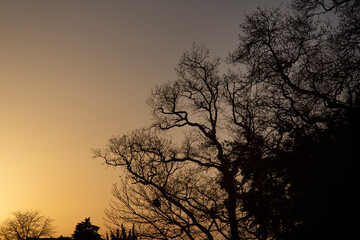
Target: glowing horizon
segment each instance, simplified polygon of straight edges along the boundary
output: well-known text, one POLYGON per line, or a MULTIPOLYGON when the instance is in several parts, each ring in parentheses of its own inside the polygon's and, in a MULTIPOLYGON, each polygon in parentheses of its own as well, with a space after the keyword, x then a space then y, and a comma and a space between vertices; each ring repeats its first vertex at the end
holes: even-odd
POLYGON ((100 233, 104 234, 106 230, 103 220, 103 212, 111 198, 112 183, 116 182, 120 173, 118 169, 107 168, 98 160, 92 159, 91 149, 104 146, 110 137, 150 124, 149 112, 145 102, 154 86, 176 78, 174 70, 182 51, 189 49, 193 42, 206 45, 212 54, 225 58, 229 52, 236 48, 238 42, 239 26, 246 12, 254 10, 256 6, 279 6, 281 1, 196 1, 169 2, 165 1, 35 1, 4 1, 0 3, 0 44, 1 48, 0 63, 0 187, 1 191, 0 206, 0 222, 11 215, 12 211, 36 209, 53 219, 57 232, 56 236, 71 236, 77 223, 91 216, 92 223, 100 227, 100 233))

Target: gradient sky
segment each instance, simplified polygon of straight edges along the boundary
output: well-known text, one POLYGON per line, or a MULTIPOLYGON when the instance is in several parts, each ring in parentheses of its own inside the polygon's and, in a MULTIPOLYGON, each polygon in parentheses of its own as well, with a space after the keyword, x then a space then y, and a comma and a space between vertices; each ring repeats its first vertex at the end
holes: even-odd
POLYGON ((104 146, 109 138, 150 124, 149 110, 145 102, 154 86, 176 78, 174 70, 183 51, 189 49, 193 43, 204 44, 211 50, 211 54, 223 57, 236 48, 240 24, 246 12, 254 10, 256 6, 280 6, 281 1, 252 0, 214 1, 157 1, 153 0, 135 1, 59 1, 10 1, 0 0, 0 221, 10 216, 13 211, 35 209, 54 219, 57 235, 71 236, 76 224, 86 217, 91 217, 93 224, 100 225, 102 234, 107 230, 103 226, 103 212, 111 198, 112 183, 116 182, 119 175, 119 169, 106 168, 100 160, 91 158, 91 149, 104 146))

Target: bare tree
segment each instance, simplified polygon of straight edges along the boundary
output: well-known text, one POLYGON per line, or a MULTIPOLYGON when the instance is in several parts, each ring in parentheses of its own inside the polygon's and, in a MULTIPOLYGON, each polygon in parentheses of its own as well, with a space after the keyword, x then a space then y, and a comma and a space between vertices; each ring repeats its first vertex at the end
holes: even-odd
POLYGON ((134 184, 128 184, 129 180, 119 188, 114 188, 114 195, 122 203, 120 209, 114 202, 107 215, 112 219, 128 216, 126 220, 138 223, 147 223, 153 226, 153 232, 157 232, 157 238, 213 239, 221 237, 227 239, 235 239, 252 235, 246 215, 241 210, 241 205, 238 200, 238 195, 241 191, 239 184, 240 174, 235 155, 232 151, 232 146, 225 141, 229 136, 227 111, 223 108, 228 108, 226 99, 223 94, 225 87, 224 81, 218 71, 220 62, 218 58, 210 59, 208 50, 203 47, 194 46, 190 51, 184 53, 176 70, 179 77, 178 81, 168 83, 158 87, 154 90, 149 100, 149 104, 153 108, 154 124, 153 128, 165 131, 175 128, 185 128, 189 130, 185 137, 185 142, 178 146, 160 136, 161 132, 153 130, 143 130, 111 140, 107 149, 95 151, 95 156, 103 158, 108 165, 123 166, 134 184))
POLYGON ((52 225, 53 220, 45 216, 41 215, 39 211, 35 210, 30 210, 28 211, 17 211, 12 214, 13 216, 7 219, 1 224, 0 229, 0 236, 6 240, 11 240, 16 239, 21 240, 25 240, 29 238, 39 238, 45 236, 50 236, 55 233, 53 223, 52 225))
POLYGON ((107 150, 95 151, 95 156, 104 158, 107 164, 117 166, 124 166, 128 171, 120 185, 115 185, 113 192, 115 199, 106 212, 109 222, 121 224, 120 219, 142 226, 144 231, 137 230, 142 237, 161 239, 213 239, 217 236, 228 237, 228 220, 226 214, 225 198, 226 194, 219 185, 219 179, 215 171, 204 164, 194 164, 192 160, 201 161, 194 158, 197 153, 191 144, 199 144, 188 142, 181 147, 177 147, 165 138, 161 137, 154 131, 142 129, 122 137, 112 139, 107 150))
POLYGON ((339 110, 347 111, 356 104, 356 99, 359 93, 359 50, 358 33, 359 24, 353 25, 349 22, 359 18, 359 6, 358 1, 328 1, 333 3, 329 9, 338 9, 342 12, 339 17, 339 24, 336 29, 326 21, 321 21, 309 11, 317 6, 321 6, 327 1, 309 1, 294 1, 294 5, 298 7, 290 13, 283 13, 279 9, 267 10, 260 9, 248 15, 245 22, 241 26, 242 30, 239 47, 231 56, 231 61, 237 64, 245 66, 249 69, 245 78, 241 81, 243 85, 252 87, 252 93, 260 103, 257 108, 263 109, 268 120, 267 126, 278 132, 286 129, 286 123, 299 128, 304 127, 322 128, 323 124, 332 119, 333 114, 339 110))

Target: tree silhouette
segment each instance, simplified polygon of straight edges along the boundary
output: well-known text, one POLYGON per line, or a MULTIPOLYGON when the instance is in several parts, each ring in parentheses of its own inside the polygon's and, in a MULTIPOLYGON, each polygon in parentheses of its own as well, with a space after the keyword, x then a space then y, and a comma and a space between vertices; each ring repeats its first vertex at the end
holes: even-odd
POLYGON ((53 220, 45 216, 41 215, 39 211, 35 210, 31 210, 29 211, 18 211, 14 212, 12 217, 7 219, 1 224, 0 229, 0 235, 3 239, 8 240, 18 239, 19 240, 24 240, 28 238, 39 238, 45 236, 51 236, 55 232, 53 224, 52 225, 53 220))
POLYGON ((102 239, 99 233, 98 234, 99 227, 92 224, 91 225, 90 216, 89 218, 85 218, 85 220, 77 224, 73 235, 72 236, 74 240, 100 240, 102 239))
POLYGON ((328 238, 346 236, 349 231, 346 226, 353 226, 351 210, 355 207, 355 198, 352 193, 355 188, 355 167, 358 145, 356 140, 359 133, 359 96, 360 84, 359 63, 360 55, 359 40, 360 2, 351 0, 328 2, 308 0, 304 1, 294 1, 291 9, 285 13, 278 9, 257 10, 247 16, 241 27, 239 47, 230 55, 228 62, 240 68, 220 74, 220 58, 210 58, 208 49, 195 45, 183 54, 176 70, 179 79, 156 87, 152 92, 148 102, 153 112, 153 125, 149 128, 140 129, 126 135, 112 138, 106 148, 94 151, 94 156, 102 158, 106 164, 122 168, 124 172, 122 183, 114 185, 113 194, 115 198, 106 213, 109 221, 115 224, 122 222, 136 223, 145 228, 138 233, 143 237, 162 239, 281 239, 328 238), (179 145, 173 142, 165 135, 178 128, 184 130, 183 142, 179 145), (335 27, 317 17, 332 10, 340 23, 335 27))
MULTIPOLYGON (((248 67, 249 71, 242 81, 234 80, 232 86, 240 86, 231 89, 232 96, 230 100, 234 102, 234 115, 252 122, 257 122, 258 134, 269 151, 266 155, 239 156, 242 160, 242 171, 244 178, 249 180, 248 191, 241 196, 246 211, 254 217, 253 224, 259 227, 256 232, 257 238, 294 239, 314 238, 325 239, 342 238, 348 236, 355 228, 352 222, 354 218, 353 212, 356 197, 353 192, 356 173, 353 170, 358 156, 356 136, 360 133, 356 123, 359 119, 359 42, 354 39, 359 39, 360 5, 358 1, 293 1, 294 14, 283 13, 279 10, 258 10, 248 16, 242 27, 243 32, 238 49, 231 56, 231 61, 248 67), (332 10, 339 20, 339 25, 335 27, 318 20, 317 16, 332 10), (248 86, 249 90, 241 91, 248 86), (257 114, 250 114, 251 110, 257 114)), ((249 144, 238 143, 239 152, 249 151, 249 144)), ((258 152, 259 143, 255 141, 253 151, 258 152)))
POLYGON ((236 156, 232 151, 232 146, 223 141, 223 133, 219 130, 225 127, 228 123, 218 121, 223 113, 220 105, 226 103, 226 99, 221 95, 225 87, 223 80, 218 74, 219 58, 209 59, 208 50, 203 47, 194 46, 190 51, 184 53, 177 69, 179 80, 156 88, 149 99, 149 103, 154 110, 155 123, 153 129, 140 129, 128 135, 111 139, 107 149, 94 151, 95 157, 101 157, 107 164, 115 166, 122 166, 127 170, 128 174, 123 181, 121 187, 115 186, 113 194, 122 205, 113 202, 107 214, 108 218, 114 222, 120 219, 146 226, 146 231, 140 232, 142 236, 158 238, 176 238, 184 235, 191 239, 204 238, 212 239, 222 235, 235 239, 239 238, 239 226, 244 235, 252 234, 248 229, 248 220, 240 211, 241 206, 237 198, 237 191, 241 191, 238 186, 239 168, 234 161, 236 156), (186 136, 183 144, 179 147, 159 134, 155 128, 169 130, 178 127, 192 127, 192 133, 186 136))

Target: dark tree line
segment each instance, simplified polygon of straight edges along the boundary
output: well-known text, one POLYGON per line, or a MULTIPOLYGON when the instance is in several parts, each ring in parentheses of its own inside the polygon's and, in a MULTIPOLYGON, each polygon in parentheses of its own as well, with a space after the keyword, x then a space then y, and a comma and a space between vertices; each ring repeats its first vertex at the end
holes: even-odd
POLYGON ((109 230, 111 231, 106 235, 106 240, 136 240, 138 239, 136 234, 135 231, 135 226, 133 225, 132 229, 128 231, 126 229, 122 224, 121 227, 122 228, 117 228, 113 230, 109 230))
POLYGON ((146 238, 168 239, 338 239, 349 237, 356 229, 354 221, 357 200, 355 172, 359 146, 357 139, 359 135, 359 98, 360 82, 359 65, 360 2, 353 0, 334 1, 294 0, 286 12, 276 9, 259 9, 248 15, 241 27, 239 46, 227 59, 227 63, 239 69, 220 73, 220 58, 210 58, 208 50, 204 47, 194 46, 183 54, 176 70, 179 79, 156 87, 151 94, 148 102, 153 111, 153 126, 111 139, 107 148, 94 151, 95 157, 100 157, 109 165, 122 167, 124 173, 122 182, 114 186, 113 193, 115 198, 107 211, 108 221, 118 225, 123 222, 138 224, 141 228, 139 235, 146 238), (176 143, 167 137, 173 129, 184 129, 184 136, 181 144, 176 143), (338 21, 333 23, 324 20, 327 13, 332 13, 338 21))
MULTIPOLYGON (((104 240, 98 232, 100 228, 97 226, 92 224, 90 218, 85 218, 85 220, 77 224, 73 236, 72 234, 72 239, 77 240, 104 240)), ((138 239, 137 235, 135 231, 135 226, 133 225, 131 229, 127 230, 122 224, 121 227, 120 227, 113 229, 106 233, 105 240, 136 240, 138 239)))

